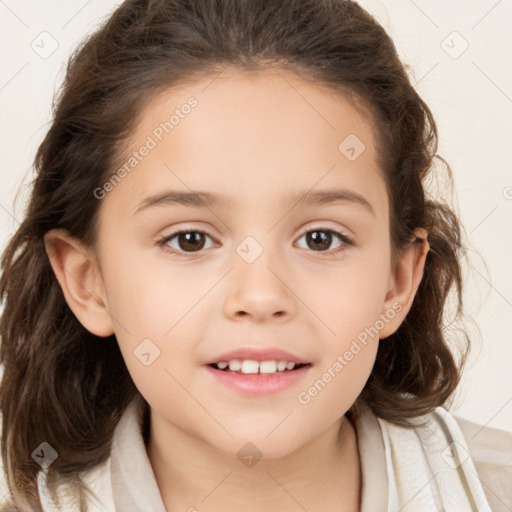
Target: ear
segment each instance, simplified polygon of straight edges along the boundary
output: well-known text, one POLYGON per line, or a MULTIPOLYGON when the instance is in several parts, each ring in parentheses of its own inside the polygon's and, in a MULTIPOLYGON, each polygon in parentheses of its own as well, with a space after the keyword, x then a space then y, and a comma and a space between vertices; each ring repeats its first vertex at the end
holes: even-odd
POLYGON ((428 243, 426 230, 422 228, 416 228, 414 232, 415 238, 403 251, 399 256, 396 266, 391 275, 389 281, 389 287, 386 296, 382 314, 389 318, 389 312, 393 311, 396 313, 384 326, 380 331, 379 338, 383 339, 389 336, 395 332, 405 318, 411 307, 418 288, 423 276, 425 262, 427 254, 430 248, 428 243))
POLYGON ((92 252, 86 248, 83 244, 63 229, 53 229, 45 234, 44 238, 45 246, 51 265, 65 297, 66 302, 81 324, 90 332, 101 337, 107 337, 114 333, 112 317, 109 312, 103 279, 95 258, 92 252))

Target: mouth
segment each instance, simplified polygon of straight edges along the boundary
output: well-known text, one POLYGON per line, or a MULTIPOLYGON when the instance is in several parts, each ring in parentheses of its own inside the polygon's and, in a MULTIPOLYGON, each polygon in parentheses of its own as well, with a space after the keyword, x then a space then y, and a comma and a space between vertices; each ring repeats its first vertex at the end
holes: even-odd
POLYGON ((219 384, 225 389, 229 389, 243 395, 250 396, 264 396, 278 393, 297 385, 309 374, 312 363, 299 363, 294 361, 278 360, 266 360, 260 361, 253 359, 231 359, 207 364, 204 367, 215 386, 219 384))
POLYGON ((247 374, 270 375, 287 373, 297 371, 306 366, 311 366, 311 363, 297 363, 293 361, 281 360, 270 360, 262 361, 247 359, 242 360, 238 359, 234 359, 227 361, 220 361, 216 363, 211 363, 207 365, 215 370, 228 373, 247 374))

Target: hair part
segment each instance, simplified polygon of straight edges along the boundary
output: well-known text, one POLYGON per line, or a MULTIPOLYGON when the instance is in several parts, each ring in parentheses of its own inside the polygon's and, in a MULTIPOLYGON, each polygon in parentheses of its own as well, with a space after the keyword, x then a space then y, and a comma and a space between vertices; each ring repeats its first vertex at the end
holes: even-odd
POLYGON ((11 492, 19 510, 41 510, 36 479, 39 468, 30 454, 44 440, 60 454, 47 471, 48 487, 54 492, 59 481, 82 488, 78 474, 107 460, 114 430, 129 401, 138 393, 124 362, 115 337, 100 338, 85 330, 68 307, 45 250, 43 235, 53 228, 62 228, 92 248, 97 242, 97 224, 101 203, 92 193, 112 175, 143 106, 162 90, 222 71, 227 66, 243 71, 272 68, 291 70, 302 78, 348 96, 373 125, 390 203, 390 235, 393 261, 411 240, 415 227, 426 228, 430 247, 422 280, 407 318, 393 335, 380 343, 374 368, 351 413, 356 413, 358 400, 366 401, 378 417, 408 428, 409 420, 445 403, 456 389, 466 354, 458 367, 444 337, 444 304, 451 289, 456 288, 456 314, 462 315, 462 280, 458 252, 461 248, 461 227, 456 214, 448 205, 425 197, 425 183, 438 157, 437 152, 437 129, 432 113, 411 84, 390 37, 379 23, 353 0, 125 0, 96 32, 86 38, 69 59, 65 80, 54 103, 52 124, 35 156, 36 177, 25 218, 9 242, 1 261, 0 298, 5 304, 0 323, 1 355, 4 373, 0 389, 2 421, 1 453, 11 492))

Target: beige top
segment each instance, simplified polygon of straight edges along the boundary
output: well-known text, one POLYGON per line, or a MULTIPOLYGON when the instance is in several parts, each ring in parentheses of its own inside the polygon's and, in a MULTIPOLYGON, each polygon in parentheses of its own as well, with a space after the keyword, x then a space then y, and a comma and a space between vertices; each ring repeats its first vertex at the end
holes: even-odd
MULTIPOLYGON (((375 416, 367 405, 362 404, 360 415, 353 420, 359 449, 362 474, 362 499, 361 512, 387 512, 433 510, 449 512, 490 510, 494 512, 512 512, 512 433, 494 428, 485 427, 451 414, 443 408, 439 408, 424 417, 433 421, 434 416, 444 432, 450 434, 447 439, 457 439, 458 458, 462 459, 463 446, 470 449, 464 467, 474 474, 465 476, 464 489, 470 494, 467 486, 472 487, 476 502, 469 498, 470 506, 464 507, 461 501, 451 501, 450 485, 443 491, 442 481, 447 482, 446 475, 462 474, 452 458, 444 460, 454 467, 440 479, 438 467, 430 480, 424 470, 414 471, 416 462, 417 455, 407 448, 406 438, 411 435, 423 440, 420 444, 422 452, 428 453, 431 445, 417 427, 407 432, 375 416), (406 464, 414 469, 405 480, 414 480, 417 476, 423 492, 416 492, 412 486, 404 491, 402 487, 410 482, 399 482, 406 464), (434 507, 424 507, 430 496, 437 496, 434 507), (407 492, 413 492, 406 507, 402 501, 407 492), (484 493, 479 502, 477 485, 481 484, 484 493), (431 494, 423 491, 436 488, 431 494), (471 483, 472 476, 478 484, 471 483), (426 487, 422 481, 430 482, 426 487)), ((105 463, 84 475, 84 479, 96 496, 89 503, 89 511, 116 512, 166 512, 146 450, 143 437, 144 401, 138 396, 126 410, 115 431, 110 458, 105 463)), ((59 495, 63 497, 62 507, 58 509, 46 493, 44 472, 40 471, 38 481, 44 512, 63 510, 72 512, 81 510, 72 497, 66 497, 63 490, 59 495)), ((444 448, 442 457, 455 454, 444 448)), ((427 427, 433 433, 432 423, 428 423, 427 427)), ((432 458, 425 457, 431 466, 432 458)))

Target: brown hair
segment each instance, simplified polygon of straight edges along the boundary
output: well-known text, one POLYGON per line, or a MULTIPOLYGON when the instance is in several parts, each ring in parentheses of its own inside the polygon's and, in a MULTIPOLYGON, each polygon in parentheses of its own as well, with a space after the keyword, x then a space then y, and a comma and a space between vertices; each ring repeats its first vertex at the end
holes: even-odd
POLYGON ((63 86, 54 105, 53 122, 37 152, 34 163, 37 173, 25 218, 3 253, 0 297, 5 305, 0 324, 1 360, 5 366, 0 392, 0 405, 3 416, 1 450, 10 490, 20 510, 41 510, 35 478, 39 469, 30 454, 44 440, 60 454, 47 471, 49 489, 61 480, 82 487, 77 473, 96 466, 108 458, 113 432, 129 401, 138 393, 121 356, 115 337, 98 338, 85 329, 69 309, 45 251, 43 235, 53 228, 63 228, 89 246, 95 246, 100 202, 92 194, 112 173, 124 144, 145 104, 156 93, 181 82, 222 71, 227 65, 239 70, 262 69, 272 66, 297 72, 300 76, 349 95, 370 117, 377 130, 379 165, 386 179, 390 204, 390 236, 394 256, 410 242, 415 227, 425 227, 430 245, 423 278, 406 319, 392 336, 380 343, 376 363, 359 399, 366 401, 378 417, 408 428, 410 419, 445 403, 456 389, 467 350, 458 367, 443 332, 445 300, 455 285, 456 318, 462 316, 461 229, 456 213, 442 201, 426 198, 426 182, 437 158, 445 164, 451 181, 451 169, 437 153, 437 129, 432 113, 411 84, 390 37, 374 18, 354 1, 341 0, 126 0, 71 56, 63 86))

